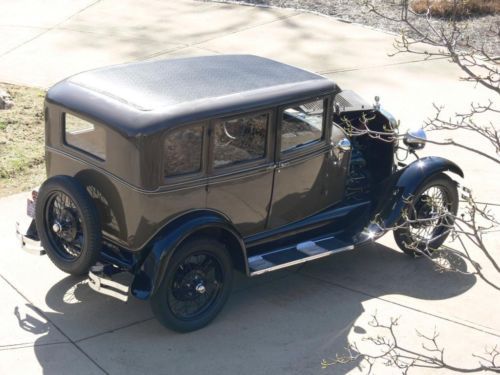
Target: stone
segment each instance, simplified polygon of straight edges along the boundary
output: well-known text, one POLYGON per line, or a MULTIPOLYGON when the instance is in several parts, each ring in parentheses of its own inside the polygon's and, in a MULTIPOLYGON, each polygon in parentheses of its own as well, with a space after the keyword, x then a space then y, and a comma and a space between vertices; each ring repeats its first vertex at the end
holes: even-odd
POLYGON ((13 107, 14 103, 10 95, 7 91, 0 87, 0 110, 9 109, 13 107))

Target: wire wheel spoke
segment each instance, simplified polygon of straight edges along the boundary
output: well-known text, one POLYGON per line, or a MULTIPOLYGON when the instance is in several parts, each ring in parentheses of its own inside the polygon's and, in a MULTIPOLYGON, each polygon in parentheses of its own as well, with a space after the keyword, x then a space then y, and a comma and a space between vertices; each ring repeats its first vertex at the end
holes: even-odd
POLYGON ((220 288, 223 284, 223 276, 222 267, 218 259, 208 252, 201 252, 189 256, 182 261, 174 272, 171 287, 168 292, 167 299, 170 310, 177 318, 184 320, 190 320, 195 319, 200 316, 214 304, 220 292, 220 288))
POLYGON ((75 261, 81 254, 85 245, 85 237, 83 233, 82 218, 81 214, 75 203, 67 194, 61 191, 54 191, 47 200, 45 216, 45 230, 51 243, 57 254, 67 261, 75 261))
POLYGON ((411 237, 413 242, 417 245, 427 245, 447 231, 447 226, 449 222, 450 209, 451 205, 450 199, 444 187, 435 185, 429 188, 422 193, 416 200, 411 211, 411 223, 409 227, 411 237))

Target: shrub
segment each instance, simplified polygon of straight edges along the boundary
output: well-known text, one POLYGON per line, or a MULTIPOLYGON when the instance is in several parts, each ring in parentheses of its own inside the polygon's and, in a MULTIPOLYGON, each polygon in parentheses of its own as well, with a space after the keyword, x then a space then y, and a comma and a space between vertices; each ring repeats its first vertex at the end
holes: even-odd
POLYGON ((417 13, 424 14, 430 9, 430 15, 434 17, 451 18, 456 11, 455 18, 462 18, 470 16, 476 16, 500 13, 500 0, 413 0, 410 2, 411 8, 417 13))

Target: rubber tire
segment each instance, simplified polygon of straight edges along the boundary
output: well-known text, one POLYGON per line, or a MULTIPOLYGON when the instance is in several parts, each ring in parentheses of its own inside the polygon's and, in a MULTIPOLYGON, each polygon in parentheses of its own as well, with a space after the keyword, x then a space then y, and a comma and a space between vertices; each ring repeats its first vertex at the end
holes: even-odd
POLYGON ((188 240, 180 245, 175 251, 170 260, 161 283, 156 291, 151 298, 150 302, 154 315, 161 324, 170 329, 179 332, 185 333, 197 330, 209 324, 218 314, 226 303, 231 291, 233 276, 233 269, 232 262, 225 245, 217 240, 207 237, 201 237, 188 240), (190 255, 200 251, 208 251, 218 258, 224 275, 224 281, 223 288, 211 307, 200 317, 194 320, 182 320, 176 317, 171 311, 169 307, 167 297, 168 289, 172 283, 172 278, 176 270, 181 262, 190 255))
MULTIPOLYGON (((414 201, 417 201, 421 194, 432 186, 439 186, 444 188, 447 194, 451 199, 451 212, 454 216, 457 215, 459 199, 456 183, 444 173, 440 173, 433 176, 416 191, 414 201)), ((411 242, 411 237, 408 227, 401 227, 393 231, 395 241, 400 249, 405 253, 413 257, 417 257, 421 255, 419 252, 406 246, 405 243, 411 242)), ((441 236, 429 244, 430 252, 434 249, 439 248, 446 240, 449 234, 441 236)), ((399 222, 400 226, 403 222, 399 222)))
POLYGON ((97 210, 90 196, 80 183, 73 178, 68 176, 59 175, 49 178, 44 182, 39 190, 36 205, 35 220, 39 237, 44 248, 48 256, 55 265, 61 270, 72 275, 80 275, 87 274, 90 268, 97 262, 102 246, 102 238, 100 220, 97 210), (61 257, 53 247, 46 232, 45 219, 45 209, 50 194, 56 191, 60 191, 69 196, 78 208, 82 217, 82 230, 85 240, 85 244, 80 255, 77 259, 70 261, 61 257))

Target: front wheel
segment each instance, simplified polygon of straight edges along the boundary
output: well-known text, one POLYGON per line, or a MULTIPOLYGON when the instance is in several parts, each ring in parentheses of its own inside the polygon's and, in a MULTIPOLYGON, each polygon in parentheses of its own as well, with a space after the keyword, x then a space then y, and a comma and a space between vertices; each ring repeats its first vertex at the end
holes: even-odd
POLYGON ((193 331, 203 327, 213 320, 220 311, 227 300, 231 291, 232 279, 232 265, 230 257, 224 244, 216 240, 208 238, 200 238, 187 241, 176 250, 169 262, 163 279, 159 287, 152 297, 151 302, 152 309, 157 319, 166 327, 181 332, 193 331))
POLYGON ((403 252, 414 257, 425 253, 429 254, 443 244, 451 231, 458 208, 458 195, 456 183, 446 175, 441 173, 433 177, 416 192, 411 201, 405 209, 407 215, 399 221, 398 227, 394 232, 394 237, 397 244, 403 252))

